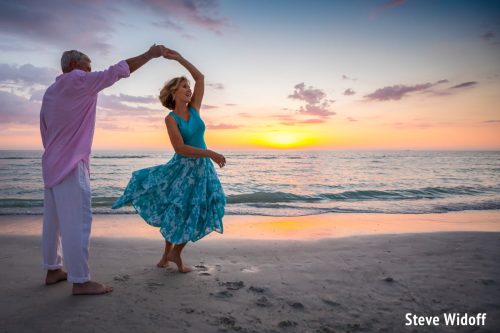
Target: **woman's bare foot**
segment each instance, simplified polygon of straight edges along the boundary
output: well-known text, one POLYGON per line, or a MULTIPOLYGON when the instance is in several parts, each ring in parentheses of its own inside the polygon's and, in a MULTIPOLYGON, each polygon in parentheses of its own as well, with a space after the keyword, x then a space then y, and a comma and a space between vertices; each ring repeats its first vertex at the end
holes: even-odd
POLYGON ((167 257, 168 253, 166 252, 164 252, 162 257, 158 263, 157 262, 157 267, 162 268, 167 267, 168 265, 168 261, 167 257))
POLYGON ((73 284, 72 293, 74 295, 99 295, 108 293, 113 291, 113 287, 109 285, 107 285, 92 281, 87 281, 89 282, 81 283, 75 283, 73 284))
POLYGON ((183 263, 180 254, 176 252, 178 251, 173 250, 172 252, 171 250, 167 257, 168 261, 172 261, 173 262, 177 265, 179 272, 183 273, 187 273, 192 271, 193 270, 189 267, 184 265, 183 263))
POLYGON ((163 268, 168 266, 168 261, 167 256, 168 258, 168 253, 172 250, 173 246, 173 244, 166 240, 165 243, 165 247, 164 252, 161 259, 160 260, 157 265, 157 267, 163 268))
POLYGON ((61 269, 57 269, 55 270, 48 270, 47 273, 45 283, 47 285, 52 285, 62 281, 66 281, 67 279, 67 272, 61 269))

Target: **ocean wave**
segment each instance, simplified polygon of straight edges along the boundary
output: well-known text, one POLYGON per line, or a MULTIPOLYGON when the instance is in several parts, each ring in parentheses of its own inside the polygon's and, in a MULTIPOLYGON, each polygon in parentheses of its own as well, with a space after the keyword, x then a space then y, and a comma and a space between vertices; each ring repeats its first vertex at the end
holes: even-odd
POLYGON ((300 195, 283 192, 257 192, 244 194, 228 195, 228 203, 268 203, 291 202, 308 202, 331 201, 341 201, 394 200, 410 200, 443 198, 452 196, 473 195, 478 195, 486 193, 500 193, 499 187, 468 187, 460 186, 458 187, 427 187, 418 189, 398 190, 359 190, 347 191, 336 193, 327 193, 312 195, 300 195))
POLYGON ((42 158, 39 156, 35 156, 37 157, 0 157, 0 160, 17 160, 34 159, 38 159, 42 158))
MULTIPOLYGON (((304 195, 284 192, 280 191, 270 192, 257 192, 241 194, 232 194, 227 196, 227 202, 229 205, 234 204, 245 204, 257 207, 257 204, 302 203, 306 204, 311 203, 346 202, 366 202, 371 201, 390 202, 407 201, 411 200, 455 198, 463 196, 473 198, 488 195, 500 195, 500 187, 471 187, 459 186, 457 187, 426 187, 417 189, 373 190, 358 190, 346 191, 335 193, 324 193, 309 195, 304 195)), ((7 198, 2 198, 0 201, 0 208, 11 207, 39 207, 43 206, 43 199, 7 198)), ((92 201, 93 207, 110 207, 118 197, 111 196, 93 196, 92 201)))

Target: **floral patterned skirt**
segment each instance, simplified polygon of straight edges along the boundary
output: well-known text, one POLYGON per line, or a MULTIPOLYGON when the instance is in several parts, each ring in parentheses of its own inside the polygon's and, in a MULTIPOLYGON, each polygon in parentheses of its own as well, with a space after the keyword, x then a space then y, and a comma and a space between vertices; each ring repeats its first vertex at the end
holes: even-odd
POLYGON ((168 163, 135 171, 132 176, 122 196, 113 204, 112 208, 116 209, 128 204, 132 204, 139 214, 148 224, 160 228, 161 233, 165 239, 174 244, 184 243, 190 241, 197 241, 212 231, 223 232, 222 218, 224 214, 226 198, 212 162, 209 158, 192 158, 176 154, 168 163))

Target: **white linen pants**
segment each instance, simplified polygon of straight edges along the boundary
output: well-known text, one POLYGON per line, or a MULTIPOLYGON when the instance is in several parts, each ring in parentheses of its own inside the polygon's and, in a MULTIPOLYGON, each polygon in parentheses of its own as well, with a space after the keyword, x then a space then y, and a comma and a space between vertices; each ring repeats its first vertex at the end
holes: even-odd
POLYGON ((62 182, 55 186, 44 190, 44 207, 42 245, 43 251, 43 263, 44 269, 51 270, 62 268, 64 255, 64 265, 68 272, 68 281, 74 283, 83 283, 90 280, 90 275, 88 263, 89 253, 89 242, 92 219, 90 181, 88 170, 83 161, 80 161, 76 167, 62 182))

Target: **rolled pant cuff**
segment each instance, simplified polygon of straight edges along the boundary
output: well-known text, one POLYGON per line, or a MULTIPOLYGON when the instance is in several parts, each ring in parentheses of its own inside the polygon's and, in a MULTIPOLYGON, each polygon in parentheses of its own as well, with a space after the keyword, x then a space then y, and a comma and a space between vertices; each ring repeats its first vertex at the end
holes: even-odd
POLYGON ((73 283, 84 283, 90 281, 90 276, 84 277, 77 277, 69 276, 68 274, 67 280, 68 282, 73 283))

